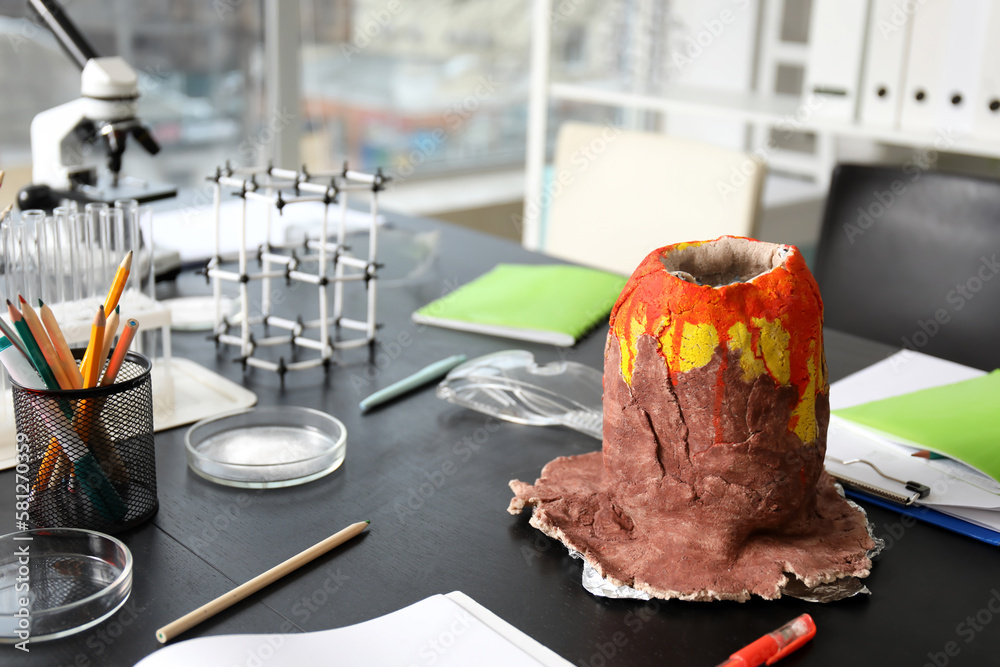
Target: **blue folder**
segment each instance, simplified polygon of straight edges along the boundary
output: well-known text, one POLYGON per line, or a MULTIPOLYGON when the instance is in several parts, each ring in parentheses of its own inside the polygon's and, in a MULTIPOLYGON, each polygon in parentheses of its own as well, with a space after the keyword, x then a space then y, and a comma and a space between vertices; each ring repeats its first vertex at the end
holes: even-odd
POLYGON ((904 515, 911 516, 921 521, 932 524, 995 546, 1000 546, 1000 532, 995 531, 946 514, 927 507, 914 505, 906 506, 853 489, 845 484, 844 489, 846 495, 854 499, 875 505, 904 515))

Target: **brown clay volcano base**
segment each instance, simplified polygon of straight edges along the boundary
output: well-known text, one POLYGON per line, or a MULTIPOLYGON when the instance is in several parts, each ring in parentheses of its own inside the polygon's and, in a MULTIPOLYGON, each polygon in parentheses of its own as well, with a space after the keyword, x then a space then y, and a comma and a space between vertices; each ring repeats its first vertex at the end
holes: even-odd
MULTIPOLYGON (((868 576, 871 563, 867 554, 874 546, 864 515, 838 494, 830 477, 822 471, 823 447, 803 448, 787 428, 794 397, 784 402, 756 385, 770 380, 765 377, 746 383, 736 353, 724 360, 721 347, 706 366, 686 373, 686 387, 663 393, 672 384, 652 337, 639 336, 631 388, 616 371, 605 373, 605 450, 551 461, 534 485, 512 480, 513 497, 508 511, 514 515, 532 506, 531 525, 580 553, 606 580, 667 599, 746 601, 752 594, 768 599, 780 597, 784 588, 797 579, 808 588, 845 578, 868 576), (729 391, 739 393, 747 412, 731 415, 727 443, 701 447, 697 441, 698 420, 711 418, 699 407, 710 403, 698 391, 712 392, 722 377, 729 391)), ((619 346, 608 339, 605 368, 618 369, 622 360, 619 346)), ((828 406, 816 413, 828 420, 828 406)))

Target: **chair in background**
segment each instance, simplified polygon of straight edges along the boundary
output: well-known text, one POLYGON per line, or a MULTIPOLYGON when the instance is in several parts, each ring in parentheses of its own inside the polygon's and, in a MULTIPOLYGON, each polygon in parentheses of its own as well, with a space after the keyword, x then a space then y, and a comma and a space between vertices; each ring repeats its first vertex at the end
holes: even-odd
POLYGON ((549 208, 541 250, 548 254, 617 273, 630 274, 651 250, 676 242, 712 239, 725 234, 755 236, 761 190, 766 168, 748 154, 662 134, 628 131, 610 126, 567 123, 559 129, 553 176, 545 192, 549 208))
POLYGON ((815 271, 824 303, 825 323, 835 329, 988 370, 1000 366, 1000 181, 970 176, 896 167, 841 165, 835 169, 824 214, 815 271))

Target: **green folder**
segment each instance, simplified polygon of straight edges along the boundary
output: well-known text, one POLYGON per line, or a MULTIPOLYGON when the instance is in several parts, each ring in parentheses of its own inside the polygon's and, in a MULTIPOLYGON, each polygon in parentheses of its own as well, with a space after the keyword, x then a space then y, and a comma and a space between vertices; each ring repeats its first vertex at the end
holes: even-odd
POLYGON ((988 374, 960 382, 931 388, 834 411, 836 415, 879 432, 892 440, 938 453, 960 461, 1000 481, 1000 369, 988 374))
POLYGON ((489 272, 447 294, 413 313, 413 320, 418 323, 560 346, 571 346, 588 331, 606 319, 626 282, 625 276, 579 266, 499 264, 489 272))

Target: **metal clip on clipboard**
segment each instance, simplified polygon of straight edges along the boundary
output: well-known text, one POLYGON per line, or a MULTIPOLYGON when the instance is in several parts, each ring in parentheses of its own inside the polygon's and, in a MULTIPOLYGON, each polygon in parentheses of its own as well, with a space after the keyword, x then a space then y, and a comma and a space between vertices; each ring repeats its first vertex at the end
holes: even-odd
POLYGON ((907 481, 888 475, 871 462, 860 458, 849 459, 845 461, 828 457, 832 461, 844 465, 862 463, 871 467, 879 476, 902 485, 910 494, 897 493, 839 474, 831 473, 839 481, 876 496, 881 497, 906 506, 911 506, 918 500, 926 497, 930 492, 930 487, 915 481, 907 481))

